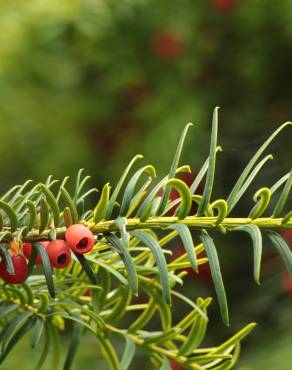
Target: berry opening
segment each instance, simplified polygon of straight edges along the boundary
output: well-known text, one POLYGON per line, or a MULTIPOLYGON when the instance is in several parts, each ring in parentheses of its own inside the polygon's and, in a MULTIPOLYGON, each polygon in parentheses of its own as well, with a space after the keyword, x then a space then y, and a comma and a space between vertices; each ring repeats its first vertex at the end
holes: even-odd
POLYGON ((88 238, 86 237, 84 238, 82 238, 79 242, 76 247, 79 249, 83 249, 87 247, 88 242, 88 238))
POLYGON ((57 257, 57 262, 60 264, 62 264, 66 262, 67 258, 67 254, 65 253, 62 254, 57 257))

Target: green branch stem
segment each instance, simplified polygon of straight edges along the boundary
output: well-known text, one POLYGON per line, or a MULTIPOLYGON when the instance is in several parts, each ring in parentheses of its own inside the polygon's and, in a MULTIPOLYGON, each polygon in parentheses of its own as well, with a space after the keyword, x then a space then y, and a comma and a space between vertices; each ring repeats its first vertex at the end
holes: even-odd
MULTIPOLYGON (((127 219, 126 230, 145 229, 164 229, 171 225, 179 223, 187 225, 189 227, 196 229, 215 229, 220 225, 216 225, 217 217, 205 217, 189 216, 181 220, 174 216, 172 217, 152 217, 147 220, 142 222, 139 218, 131 218, 127 219)), ((292 229, 292 218, 287 223, 283 224, 283 218, 276 218, 266 217, 253 219, 248 217, 244 218, 231 218, 227 217, 219 224, 227 230, 231 230, 239 226, 246 225, 255 225, 262 229, 292 229)), ((107 221, 103 221, 96 224, 94 223, 86 223, 93 233, 97 234, 101 233, 114 232, 119 230, 115 220, 111 220, 107 221)), ((40 235, 38 230, 33 229, 22 239, 26 242, 33 242, 39 240, 43 240, 47 239, 50 231, 50 229, 45 230, 40 235)), ((66 229, 65 227, 56 228, 57 237, 64 237, 66 229)), ((9 227, 4 229, 9 231, 9 227)))

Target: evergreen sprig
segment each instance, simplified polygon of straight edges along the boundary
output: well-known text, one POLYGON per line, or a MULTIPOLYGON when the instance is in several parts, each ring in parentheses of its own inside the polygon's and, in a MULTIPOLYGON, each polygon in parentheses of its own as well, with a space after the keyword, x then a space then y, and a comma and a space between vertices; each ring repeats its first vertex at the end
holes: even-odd
MULTIPOLYGON (((107 183, 103 188, 97 203, 93 209, 86 209, 84 205, 89 195, 98 190, 94 188, 86 189, 88 178, 79 170, 72 194, 67 189, 67 176, 61 183, 50 177, 43 183, 33 185, 31 180, 10 189, 0 199, 0 225, 1 257, 8 271, 13 272, 10 254, 11 244, 20 248, 23 242, 33 243, 32 261, 29 266, 30 275, 24 285, 2 285, 0 292, 0 318, 2 328, 0 334, 0 362, 2 363, 20 339, 31 331, 31 348, 41 348, 40 341, 44 341, 36 369, 40 369, 51 351, 57 351, 59 333, 71 322, 74 326, 63 369, 68 370, 86 330, 95 337, 101 353, 111 370, 124 370, 128 369, 138 347, 143 349, 149 356, 154 368, 165 370, 170 369, 170 361, 174 360, 187 369, 207 369, 220 370, 232 368, 239 356, 240 342, 256 325, 251 323, 218 347, 200 348, 208 323, 207 308, 212 300, 199 298, 194 302, 177 290, 186 274, 182 269, 191 267, 197 272, 199 265, 209 263, 222 318, 225 324, 229 325, 228 305, 216 245, 210 235, 210 231, 225 233, 236 231, 245 232, 250 235, 254 251, 254 279, 259 284, 262 252, 262 236, 267 231, 269 238, 283 259, 290 273, 292 269, 292 254, 287 244, 277 231, 283 228, 292 228, 292 212, 287 207, 291 194, 292 170, 285 174, 274 184, 257 190, 253 198, 255 203, 248 216, 230 217, 241 198, 271 156, 267 155, 261 158, 270 143, 284 128, 291 126, 291 122, 284 123, 271 135, 253 156, 226 199, 212 199, 217 153, 222 148, 217 145, 218 123, 218 108, 213 113, 211 141, 209 156, 190 187, 176 177, 178 173, 191 171, 188 165, 179 167, 180 157, 187 131, 191 125, 187 125, 183 132, 168 174, 152 186, 156 173, 152 165, 142 165, 130 178, 130 173, 143 156, 137 155, 129 164, 114 189, 107 183), (86 256, 75 254, 69 266, 62 270, 53 271, 45 252, 39 242, 55 237, 64 239, 66 228, 73 223, 85 224, 95 235, 96 243, 91 253, 86 256), (170 250, 166 249, 167 244, 177 237, 181 238, 185 251, 179 258, 169 261, 170 250), (185 306, 183 318, 175 322, 171 303, 174 299, 182 301, 185 306), (32 267, 37 251, 41 255, 44 274, 36 273, 32 267), (155 331, 148 330, 148 324, 157 312, 160 317, 160 327, 155 331), (124 342, 124 353, 120 356, 116 352, 112 341, 116 337, 124 342), (196 193, 199 184, 206 175, 203 196, 196 193), (124 329, 122 319, 130 312, 132 322, 124 329), (178 190, 179 196, 176 200, 168 199, 172 188, 178 190), (190 214, 193 203, 198 204, 198 213, 190 214), (149 297, 142 304, 136 297, 141 295, 149 297), (275 208, 270 210, 271 198, 277 202, 275 208), (176 210, 173 216, 165 215, 175 206, 176 210), (196 233, 202 242, 196 245, 194 237, 196 233)), ((52 367, 57 368, 60 364, 54 363, 52 367)))

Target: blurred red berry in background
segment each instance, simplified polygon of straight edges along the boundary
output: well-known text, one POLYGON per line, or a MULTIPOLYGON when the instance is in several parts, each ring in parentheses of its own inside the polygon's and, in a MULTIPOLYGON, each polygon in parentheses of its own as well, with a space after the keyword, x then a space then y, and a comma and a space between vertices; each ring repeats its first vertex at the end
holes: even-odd
POLYGON ((292 229, 283 229, 282 231, 281 229, 281 234, 283 238, 284 238, 286 242, 289 246, 291 249, 292 245, 292 229))
POLYGON ((182 41, 179 35, 173 31, 165 30, 157 32, 154 36, 152 40, 152 48, 156 56, 163 60, 173 60, 179 57, 183 54, 184 50, 184 46, 182 41))
POLYGON ((292 281, 287 270, 285 270, 282 275, 282 287, 285 294, 286 295, 290 297, 292 297, 292 281))
MULTIPOLYGON (((282 275, 282 287, 284 292, 287 296, 292 297, 292 281, 289 274, 287 270, 285 270, 282 275)), ((282 237, 284 238, 290 248, 291 248, 292 244, 292 230, 290 229, 283 229, 281 232, 282 237)))
POLYGON ((171 369, 174 370, 184 370, 184 368, 180 365, 173 361, 171 363, 171 369))
MULTIPOLYGON (((208 285, 212 283, 212 277, 210 268, 209 263, 205 263, 200 265, 199 266, 199 272, 197 275, 200 280, 204 283, 208 285)), ((207 256, 198 255, 198 258, 206 257, 207 256)))
POLYGON ((236 6, 237 4, 237 0, 211 0, 212 7, 217 10, 222 11, 229 11, 233 10, 236 6))
POLYGON ((89 297, 93 296, 92 295, 90 290, 86 290, 84 294, 82 295, 84 296, 89 297))

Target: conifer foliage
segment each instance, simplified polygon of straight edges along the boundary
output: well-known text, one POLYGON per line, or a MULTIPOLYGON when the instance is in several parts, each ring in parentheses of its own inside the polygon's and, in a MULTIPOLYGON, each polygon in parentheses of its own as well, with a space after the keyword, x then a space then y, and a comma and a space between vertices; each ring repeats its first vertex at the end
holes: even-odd
POLYGON ((198 297, 195 303, 178 290, 186 274, 185 269, 191 268, 198 273, 198 265, 209 264, 219 309, 224 323, 229 326, 228 304, 216 246, 216 233, 243 232, 250 236, 253 251, 254 281, 260 283, 261 261, 264 236, 274 245, 292 278, 292 253, 278 231, 292 227, 292 212, 288 207, 292 181, 292 172, 289 168, 275 183, 257 190, 253 198, 254 205, 247 215, 237 215, 236 206, 272 155, 263 153, 280 132, 291 127, 291 122, 284 123, 267 139, 253 156, 225 199, 213 199, 213 193, 217 153, 223 149, 217 144, 218 128, 218 108, 214 108, 209 155, 190 187, 175 175, 190 171, 189 165, 179 165, 185 139, 191 124, 186 125, 180 139, 168 175, 157 180, 155 168, 151 165, 136 166, 143 156, 136 155, 126 168, 115 187, 105 184, 93 209, 86 208, 87 198, 98 190, 87 186, 89 178, 80 170, 71 193, 68 176, 59 182, 50 175, 44 183, 33 184, 31 180, 10 189, 0 198, 0 275, 4 282, 1 287, 0 318, 1 322, 0 341, 0 362, 3 363, 20 339, 30 331, 31 346, 40 352, 36 369, 41 369, 51 351, 57 351, 58 337, 64 328, 73 326, 71 340, 64 363, 54 363, 52 368, 70 370, 78 345, 82 345, 82 337, 87 331, 95 338, 100 352, 111 370, 126 370, 130 367, 137 348, 144 350, 155 369, 169 370, 173 361, 186 369, 232 369, 239 355, 241 341, 254 328, 255 323, 249 324, 217 347, 201 347, 209 321, 207 309, 213 299, 198 297), (176 238, 180 238, 185 252, 175 259, 170 260, 171 250, 167 245, 176 238), (173 317, 173 306, 178 300, 184 304, 184 315, 179 319, 173 317), (149 330, 149 324, 158 312, 161 326, 155 331, 149 330), (117 353, 114 344, 119 339, 125 344, 123 354, 117 353), (179 197, 173 200, 170 196, 172 188, 178 192, 179 197), (204 179, 203 195, 196 192, 204 179), (192 215, 193 204, 197 204, 197 212, 192 215), (174 214, 169 216, 170 209, 175 209, 174 214))

